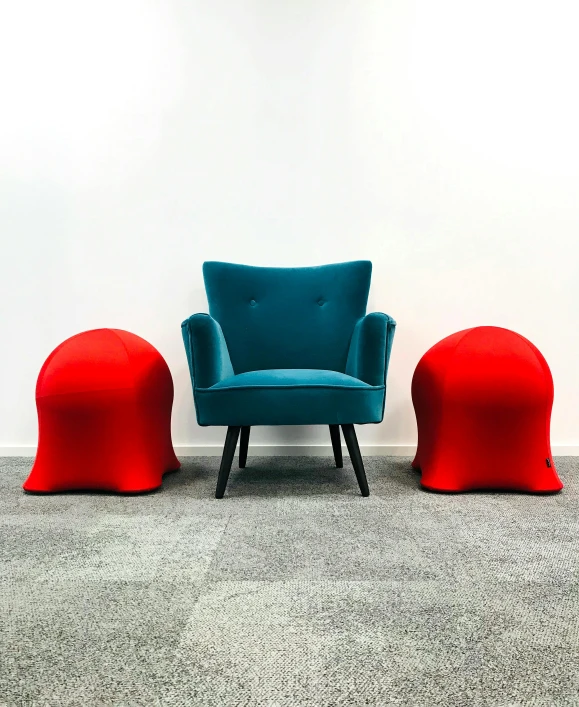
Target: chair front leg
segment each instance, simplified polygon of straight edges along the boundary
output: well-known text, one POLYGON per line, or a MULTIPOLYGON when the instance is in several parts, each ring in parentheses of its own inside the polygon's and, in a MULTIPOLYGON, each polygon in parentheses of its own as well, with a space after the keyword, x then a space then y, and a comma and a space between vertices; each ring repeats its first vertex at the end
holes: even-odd
POLYGON ((219 499, 223 498, 230 472, 241 427, 237 426, 230 426, 228 428, 219 471, 215 497, 219 499))
POLYGON ((354 426, 353 424, 343 424, 342 429, 346 443, 358 482, 362 496, 366 497, 369 496, 369 490, 367 480, 354 426))

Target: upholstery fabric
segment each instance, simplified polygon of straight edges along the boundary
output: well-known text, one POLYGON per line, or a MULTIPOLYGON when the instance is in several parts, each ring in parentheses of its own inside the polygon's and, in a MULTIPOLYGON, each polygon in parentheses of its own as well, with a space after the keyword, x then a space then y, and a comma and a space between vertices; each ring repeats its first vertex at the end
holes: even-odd
POLYGON ((204 262, 203 269, 210 314, 221 325, 235 374, 254 370, 303 368, 345 371, 349 345, 356 322, 365 315, 372 267, 368 260, 316 267, 288 268, 257 267, 215 262, 204 262))
POLYGON ((198 424, 232 426, 314 424, 359 424, 381 422, 384 411, 387 368, 395 329, 395 320, 384 314, 365 314, 372 264, 364 260, 349 263, 301 268, 265 268, 214 262, 205 263, 203 269, 211 315, 195 314, 182 323, 182 331, 193 387, 198 424))
POLYGON ((283 388, 304 386, 315 387, 367 388, 371 386, 356 378, 339 372, 314 369, 269 369, 265 370, 248 372, 222 380, 213 386, 213 390, 232 388, 253 388, 266 386, 283 388))
POLYGON ((233 375, 233 368, 220 324, 207 314, 195 314, 182 324, 182 333, 191 374, 196 386, 200 388, 209 388, 223 379, 233 375), (193 359, 193 349, 197 353, 193 359))
POLYGON ((181 467, 172 447, 170 424, 173 395, 173 382, 167 365, 159 352, 142 338, 125 331, 113 329, 97 329, 79 334, 65 341, 48 357, 39 374, 36 391, 39 426, 38 452, 31 472, 23 487, 28 491, 47 492, 82 489, 96 489, 123 492, 138 492, 151 490, 160 486, 164 472, 181 467))
POLYGON ((461 331, 446 338, 430 349, 419 362, 412 381, 412 396, 418 424, 418 450, 412 466, 422 471, 422 485, 429 489, 443 491, 462 491, 487 488, 520 490, 530 492, 553 492, 563 488, 550 453, 550 418, 553 399, 553 380, 545 359, 533 344, 518 334, 503 328, 484 326, 461 331))
POLYGON ((385 385, 371 386, 358 379, 334 371, 303 369, 274 369, 249 372, 224 379, 209 389, 197 389, 196 393, 201 423, 223 425, 330 424, 349 423, 354 418, 358 423, 373 422, 381 419, 385 385))
POLYGON ((355 326, 349 351, 345 370, 347 374, 360 379, 371 385, 385 385, 387 372, 387 366, 393 342, 395 323, 391 317, 380 313, 372 313, 359 320, 355 326))

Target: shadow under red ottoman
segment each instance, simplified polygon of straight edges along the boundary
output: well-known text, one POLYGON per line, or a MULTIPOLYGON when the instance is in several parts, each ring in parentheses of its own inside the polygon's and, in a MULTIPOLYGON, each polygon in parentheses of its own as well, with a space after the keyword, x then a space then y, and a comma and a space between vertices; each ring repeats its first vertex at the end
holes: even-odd
POLYGON ((519 334, 503 328, 484 326, 461 331, 440 341, 423 356, 416 369, 412 383, 412 396, 418 424, 418 450, 412 466, 422 472, 421 484, 426 488, 439 491, 463 491, 479 489, 506 489, 530 492, 555 492, 563 488, 552 459, 550 445, 550 419, 553 400, 553 382, 549 368, 543 356, 533 344, 519 334))
POLYGON ((147 491, 160 487, 164 473, 181 467, 172 447, 170 426, 173 397, 173 382, 168 366, 158 351, 144 339, 125 331, 113 329, 96 329, 73 336, 55 349, 42 367, 36 387, 36 398, 39 421, 39 439, 37 456, 30 474, 23 486, 26 491, 43 492, 96 489, 130 493, 147 491))

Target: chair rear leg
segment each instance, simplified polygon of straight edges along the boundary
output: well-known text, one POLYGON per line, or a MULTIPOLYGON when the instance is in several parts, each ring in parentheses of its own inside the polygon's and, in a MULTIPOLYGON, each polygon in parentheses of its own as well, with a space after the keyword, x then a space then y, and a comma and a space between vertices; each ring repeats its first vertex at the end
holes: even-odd
POLYGON ((329 425, 331 439, 334 457, 335 459, 335 464, 337 468, 343 468, 343 458, 342 453, 341 442, 340 429, 338 424, 333 425, 329 425))
POLYGON ((230 472, 241 427, 237 426, 230 426, 228 428, 219 471, 215 497, 219 499, 223 498, 230 472))
POLYGON ((239 460, 239 468, 245 468, 247 460, 248 448, 251 426, 242 426, 241 429, 240 443, 239 460))
POLYGON ((370 495, 366 476, 354 426, 353 424, 343 424, 342 429, 348 450, 356 475, 362 496, 366 497, 370 495))

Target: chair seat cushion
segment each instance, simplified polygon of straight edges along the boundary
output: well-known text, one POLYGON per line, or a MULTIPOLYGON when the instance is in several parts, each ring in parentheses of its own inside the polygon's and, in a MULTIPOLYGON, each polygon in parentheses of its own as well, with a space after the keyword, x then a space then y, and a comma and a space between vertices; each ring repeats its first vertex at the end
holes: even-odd
POLYGON ((268 369, 248 372, 226 378, 210 388, 196 389, 198 397, 197 416, 200 425, 238 425, 349 424, 375 423, 382 421, 384 402, 385 386, 372 386, 356 378, 336 371, 312 369, 268 369))
POLYGON ((218 389, 233 387, 260 387, 269 386, 284 387, 307 386, 372 388, 369 385, 358 379, 348 375, 334 371, 313 369, 273 369, 269 370, 261 370, 248 372, 226 378, 212 387, 218 389))

